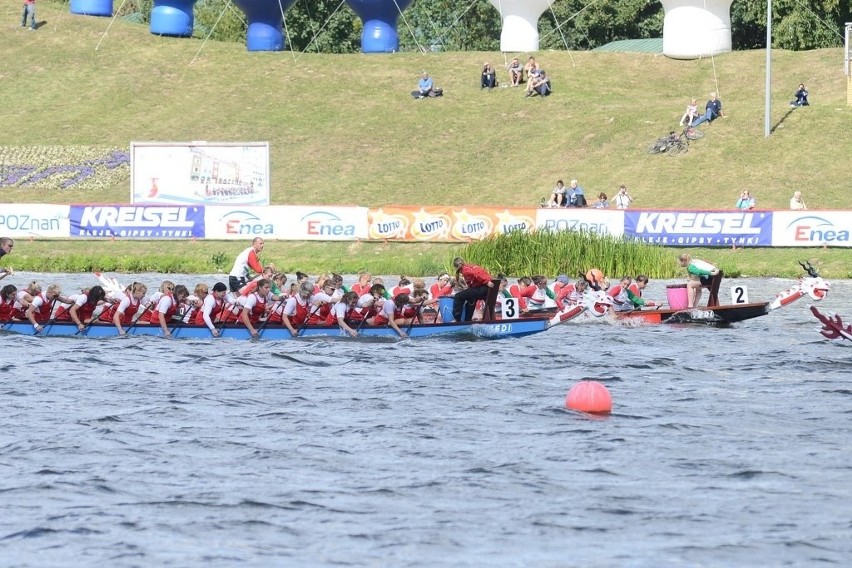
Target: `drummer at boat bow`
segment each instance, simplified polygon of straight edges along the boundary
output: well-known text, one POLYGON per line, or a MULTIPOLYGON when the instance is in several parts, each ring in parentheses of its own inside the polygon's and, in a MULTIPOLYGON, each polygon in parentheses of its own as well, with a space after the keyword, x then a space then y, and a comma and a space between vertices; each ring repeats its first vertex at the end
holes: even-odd
POLYGON ((260 237, 254 238, 250 247, 242 251, 236 258, 232 269, 229 275, 229 285, 231 292, 237 293, 241 287, 246 286, 250 270, 256 273, 263 273, 263 268, 258 258, 264 247, 264 240, 260 237))
POLYGON ((493 287, 491 275, 482 267, 472 264, 465 263, 462 258, 456 257, 453 261, 458 280, 459 275, 463 278, 467 287, 455 294, 453 304, 453 316, 456 321, 462 321, 462 314, 464 310, 464 321, 471 321, 477 300, 485 300, 488 294, 489 288, 493 287))

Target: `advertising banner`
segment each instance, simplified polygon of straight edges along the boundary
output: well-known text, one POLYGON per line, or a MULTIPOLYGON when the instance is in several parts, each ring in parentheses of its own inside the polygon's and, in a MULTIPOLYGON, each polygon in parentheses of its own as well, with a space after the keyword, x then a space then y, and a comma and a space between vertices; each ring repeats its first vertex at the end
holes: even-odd
POLYGON ((384 207, 369 210, 369 221, 368 238, 372 240, 396 240, 426 242, 468 242, 474 240, 481 240, 495 234, 502 234, 514 231, 528 231, 535 227, 536 210, 530 208, 456 207, 384 207))
POLYGON ((589 209, 569 207, 567 208, 542 208, 537 210, 536 217, 536 227, 541 230, 560 231, 583 231, 602 235, 621 236, 624 232, 624 210, 589 209))
POLYGON ((626 236, 634 237, 644 242, 670 246, 698 247, 733 246, 772 246, 772 212, 737 211, 733 212, 671 211, 635 211, 627 210, 624 219, 624 232, 626 236))
POLYGON ((367 208, 356 207, 290 206, 246 207, 209 206, 205 208, 205 229, 207 238, 213 239, 234 240, 251 239, 258 236, 279 240, 350 240, 365 239, 367 234, 367 208))
POLYGON ((773 246, 789 247, 815 247, 819 246, 848 247, 852 246, 849 235, 852 230, 852 213, 848 212, 824 211, 786 211, 773 213, 773 225, 772 242, 773 246))
POLYGON ((269 145, 264 142, 240 143, 209 143, 203 142, 181 143, 148 143, 132 142, 131 147, 131 204, 264 205, 269 204, 269 145))
POLYGON ((2 204, 0 208, 0 237, 21 238, 29 237, 52 238, 67 238, 70 233, 69 213, 71 209, 69 205, 31 204, 2 204))
POLYGON ((76 237, 105 237, 151 239, 170 239, 205 238, 204 207, 196 206, 125 206, 117 205, 93 206, 73 205, 70 212, 70 235, 76 237))

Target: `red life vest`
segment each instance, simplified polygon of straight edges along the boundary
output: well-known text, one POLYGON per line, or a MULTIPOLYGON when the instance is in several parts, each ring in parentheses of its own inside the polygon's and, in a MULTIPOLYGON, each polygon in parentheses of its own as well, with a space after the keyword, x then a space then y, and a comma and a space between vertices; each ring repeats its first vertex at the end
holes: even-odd
POLYGON ((6 301, 5 299, 0 299, 0 321, 8 321, 19 316, 15 314, 20 314, 20 310, 15 308, 14 307, 15 300, 6 301))
MULTIPOLYGON (((160 324, 158 307, 156 305, 140 317, 141 321, 159 325, 160 324)), ((168 293, 163 296, 168 296, 171 300, 171 305, 163 315, 166 323, 170 322, 172 318, 177 312, 178 306, 174 299, 172 293, 168 293)))
POLYGON ((252 324, 255 324, 259 322, 266 309, 266 299, 264 296, 263 298, 255 293, 256 301, 255 305, 251 309, 249 315, 249 319, 252 324))
POLYGON ((299 298, 297 296, 296 301, 296 305, 295 314, 289 317, 290 323, 293 325, 300 326, 307 320, 309 313, 309 305, 306 300, 306 302, 304 305, 299 302, 299 298))
MULTIPOLYGON (((224 303, 223 299, 217 299, 214 297, 215 304, 210 313, 210 317, 211 321, 215 322, 222 312, 224 308, 224 303)), ((198 309, 195 313, 191 323, 198 325, 206 325, 203 316, 203 305, 202 309, 198 309)))
POLYGON ((38 296, 42 301, 41 307, 40 305, 37 310, 34 310, 33 315, 36 322, 41 323, 49 321, 55 300, 51 301, 48 300, 44 291, 38 296))

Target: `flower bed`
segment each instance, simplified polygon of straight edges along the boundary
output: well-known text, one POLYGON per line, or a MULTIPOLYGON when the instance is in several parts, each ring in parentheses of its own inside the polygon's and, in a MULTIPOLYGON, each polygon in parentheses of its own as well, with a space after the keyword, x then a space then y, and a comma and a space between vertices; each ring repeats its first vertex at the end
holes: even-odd
POLYGON ((130 160, 129 151, 125 148, 93 146, 0 146, 0 187, 18 187, 38 189, 53 189, 102 190, 126 181, 130 175, 130 160))

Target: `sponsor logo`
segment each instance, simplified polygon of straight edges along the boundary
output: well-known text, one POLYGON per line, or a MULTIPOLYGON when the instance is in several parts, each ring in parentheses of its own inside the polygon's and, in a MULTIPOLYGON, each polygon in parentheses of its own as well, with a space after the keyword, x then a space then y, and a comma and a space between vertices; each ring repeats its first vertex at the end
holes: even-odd
POLYGON ((427 240, 445 238, 449 237, 452 225, 448 216, 439 214, 431 214, 422 209, 414 214, 414 221, 412 225, 411 232, 413 237, 418 240, 427 240))
POLYGON ((153 207, 119 206, 73 206, 71 210, 71 234, 75 236, 94 237, 177 238, 204 237, 203 207, 153 207))
POLYGON ((643 212, 639 216, 636 226, 636 233, 661 234, 740 234, 760 234, 761 228, 752 226, 754 213, 693 213, 643 212))
POLYGON ((255 236, 270 235, 274 235, 274 226, 270 223, 265 223, 257 216, 247 211, 231 211, 221 217, 219 221, 224 224, 226 234, 233 235, 255 236))
POLYGON ((454 238, 462 240, 475 239, 480 240, 490 235, 492 231, 492 222, 489 217, 482 215, 474 215, 467 212, 464 208, 462 211, 454 214, 456 219, 452 227, 451 233, 454 238))
POLYGON ((388 214, 380 209, 371 214, 371 218, 368 233, 370 238, 377 239, 404 239, 408 231, 408 219, 403 215, 388 214))
POLYGON ((25 214, 10 214, 6 215, 0 215, 0 229, 11 231, 17 231, 37 233, 40 232, 59 231, 61 222, 63 218, 58 215, 46 218, 40 218, 25 214))
POLYGON ((535 226, 535 222, 531 217, 512 214, 508 209, 496 214, 497 220, 495 227, 495 231, 501 234, 506 234, 517 231, 521 231, 526 232, 531 230, 535 226))
POLYGON ((302 217, 301 221, 305 226, 306 234, 312 237, 354 237, 356 232, 355 226, 351 224, 347 224, 339 217, 331 212, 323 211, 316 211, 302 217))
POLYGON ((823 217, 808 215, 810 216, 800 217, 796 219, 787 226, 787 232, 793 234, 793 240, 798 242, 817 243, 848 243, 850 240, 850 230, 837 228, 831 221, 823 217))
POLYGON ((771 241, 771 215, 757 213, 737 212, 627 212, 625 219, 625 234, 643 242, 679 246, 728 246, 732 245, 747 246, 769 245, 771 241))
POLYGON ((608 226, 604 223, 594 223, 574 218, 566 219, 545 219, 542 229, 551 231, 580 231, 598 234, 609 234, 608 226))

